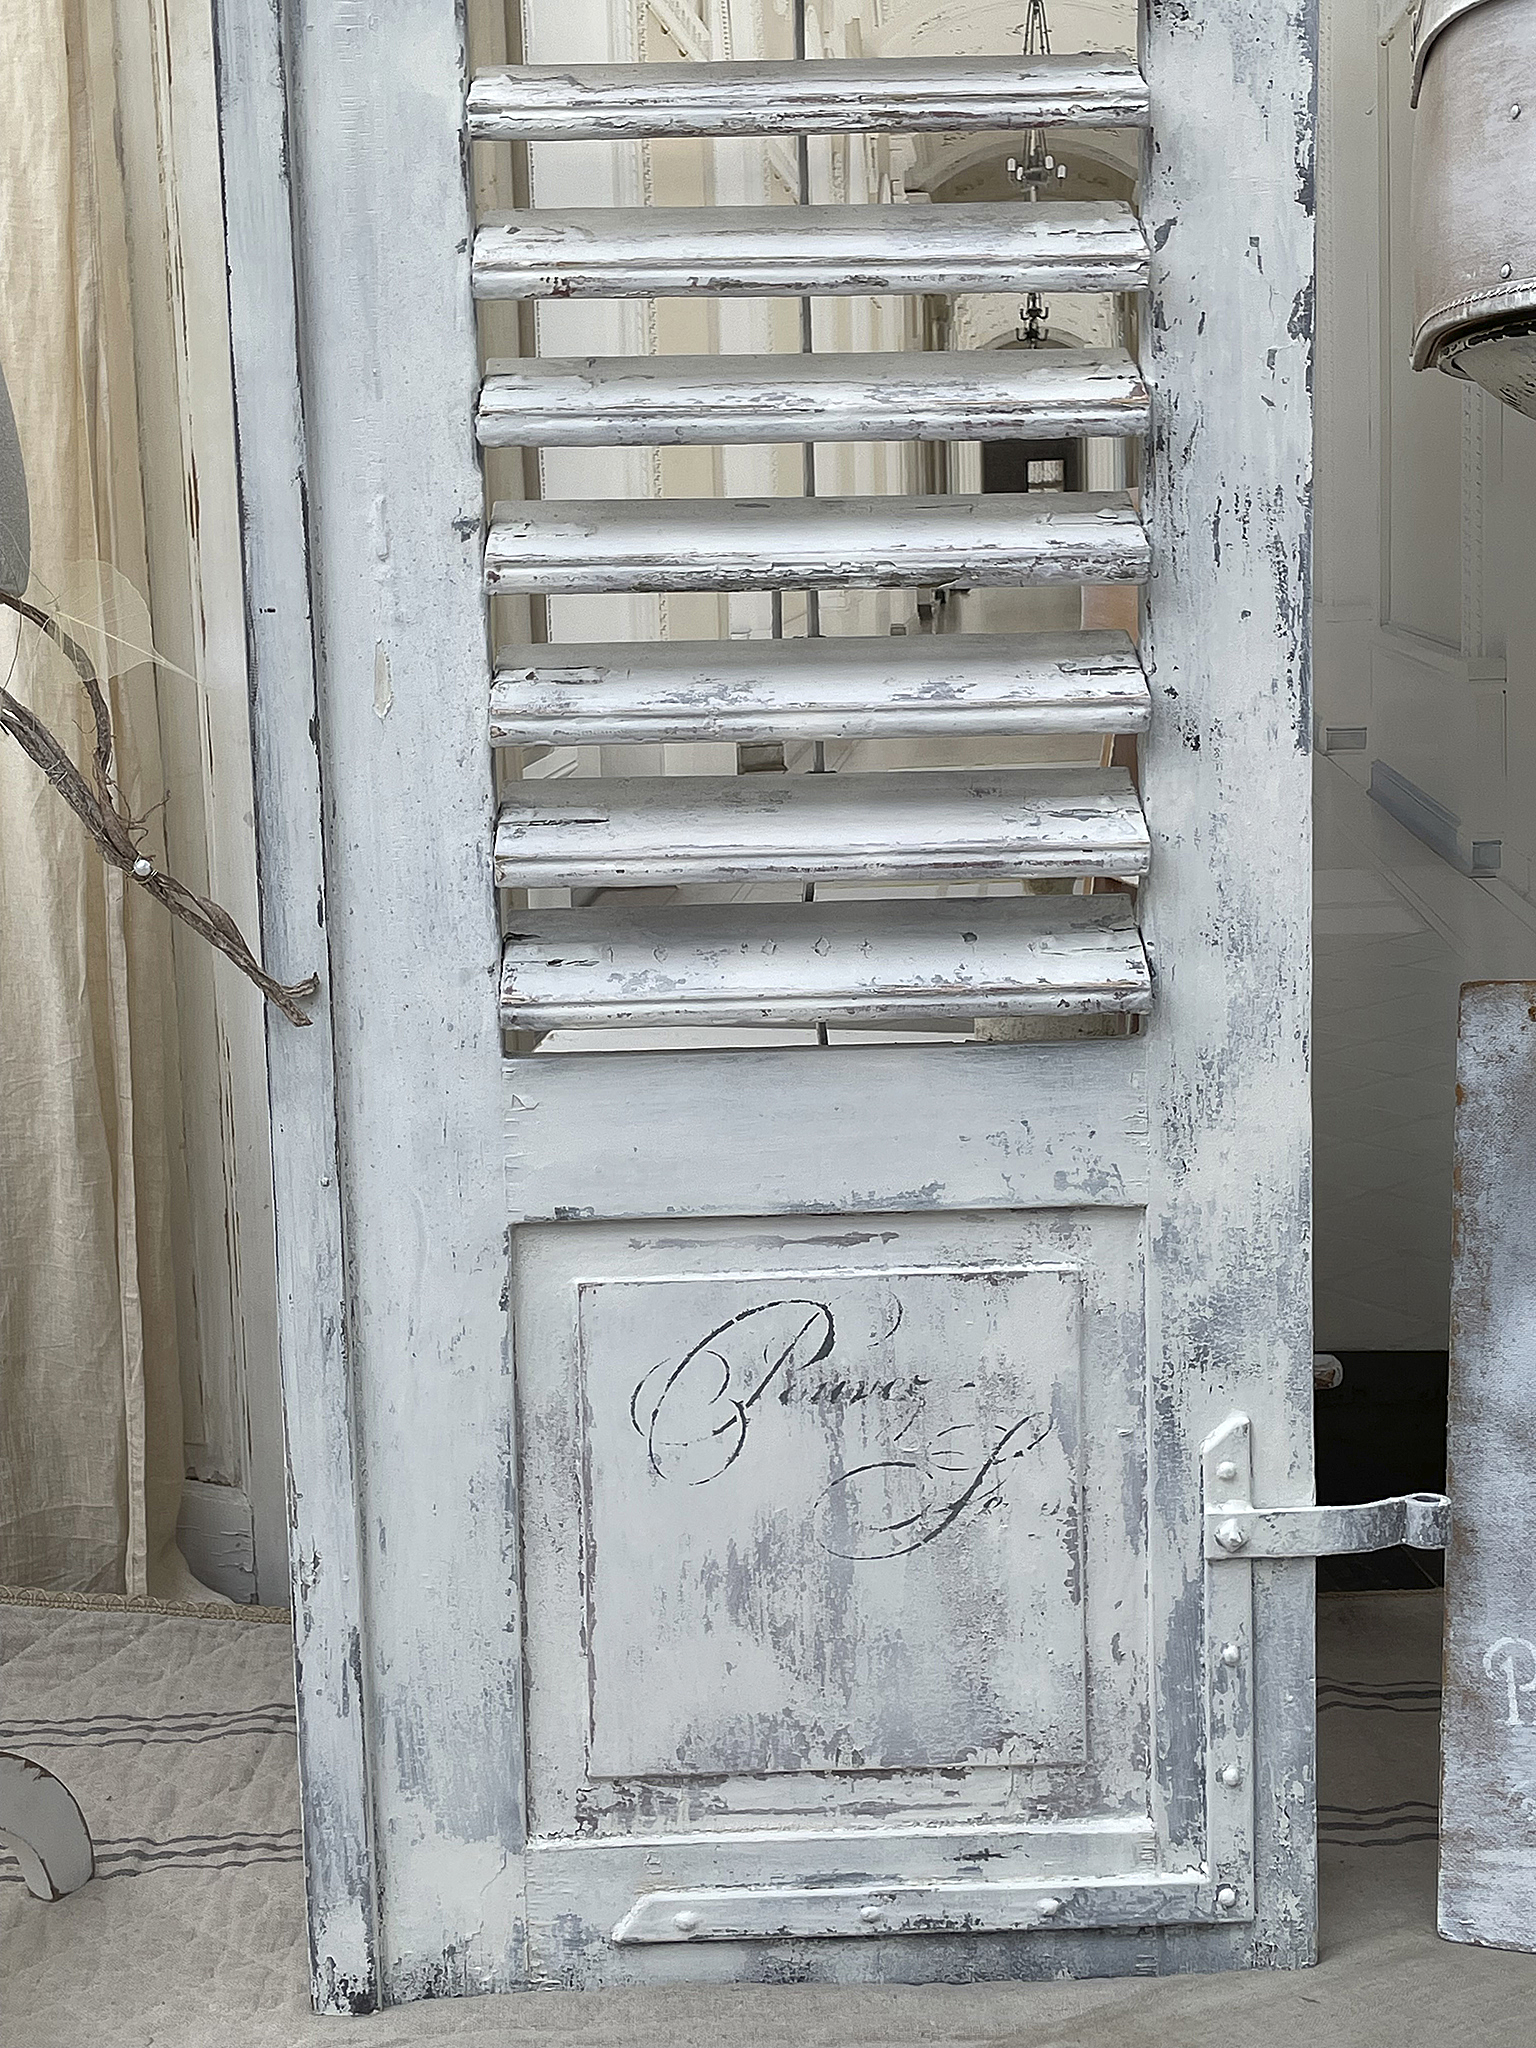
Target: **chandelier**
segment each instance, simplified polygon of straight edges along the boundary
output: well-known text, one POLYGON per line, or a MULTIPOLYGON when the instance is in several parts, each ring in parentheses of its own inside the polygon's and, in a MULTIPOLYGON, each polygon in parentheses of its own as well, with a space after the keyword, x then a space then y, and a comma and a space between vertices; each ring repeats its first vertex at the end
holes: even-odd
MULTIPOLYGON (((1068 169, 1046 151, 1044 129, 1034 127, 1025 131, 1023 157, 1007 159, 1008 174, 1026 190, 1031 201, 1038 200, 1041 190, 1049 179, 1064 180, 1068 169)), ((1050 34, 1045 0, 1029 0, 1026 20, 1015 30, 1023 36, 1023 57, 1042 56, 1050 54, 1050 34)), ((1022 323, 1017 338, 1028 349, 1045 346, 1050 309, 1037 291, 1030 291, 1020 313, 1022 323)))

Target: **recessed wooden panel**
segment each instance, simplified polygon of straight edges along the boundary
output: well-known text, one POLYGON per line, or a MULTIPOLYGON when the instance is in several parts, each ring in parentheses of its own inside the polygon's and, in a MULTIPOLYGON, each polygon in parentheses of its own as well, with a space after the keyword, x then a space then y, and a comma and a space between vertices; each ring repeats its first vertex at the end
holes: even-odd
POLYGON ((1085 1753, 1083 1628, 1078 1490, 1080 1273, 1070 1267, 983 1267, 826 1273, 771 1271, 586 1282, 579 1288, 589 1586, 590 1772, 594 1777, 676 1777, 1081 1761, 1085 1753))

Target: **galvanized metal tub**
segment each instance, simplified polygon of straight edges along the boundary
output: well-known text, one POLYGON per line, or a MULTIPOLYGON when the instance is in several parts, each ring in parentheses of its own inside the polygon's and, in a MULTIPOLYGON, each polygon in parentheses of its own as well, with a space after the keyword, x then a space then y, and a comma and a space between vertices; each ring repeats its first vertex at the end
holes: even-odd
POLYGON ((1438 367, 1471 378, 1523 413, 1536 413, 1536 0, 1422 0, 1415 26, 1413 103, 1419 112, 1414 141, 1412 210, 1415 263, 1414 368, 1438 367))

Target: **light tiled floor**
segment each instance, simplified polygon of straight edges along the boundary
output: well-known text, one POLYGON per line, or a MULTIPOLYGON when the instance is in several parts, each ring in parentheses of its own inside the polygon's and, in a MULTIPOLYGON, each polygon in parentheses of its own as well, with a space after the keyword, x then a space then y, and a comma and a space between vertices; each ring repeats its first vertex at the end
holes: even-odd
POLYGON ((1443 1349, 1447 1343, 1456 1021, 1459 987, 1467 980, 1536 977, 1536 909, 1504 888, 1461 876, 1378 807, 1336 763, 1319 757, 1316 775, 1314 1089, 1315 1143, 1316 1341, 1319 1349, 1443 1349))

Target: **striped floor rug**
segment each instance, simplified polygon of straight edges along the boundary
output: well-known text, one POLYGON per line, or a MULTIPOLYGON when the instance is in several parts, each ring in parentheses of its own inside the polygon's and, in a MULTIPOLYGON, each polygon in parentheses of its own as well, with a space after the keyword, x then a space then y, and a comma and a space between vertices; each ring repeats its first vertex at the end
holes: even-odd
POLYGON ((1439 1943, 1434 1931, 1439 1635, 1438 1592, 1332 1595, 1319 1601, 1319 1785, 1323 1963, 1313 1972, 1017 1986, 777 1988, 596 1995, 554 1992, 411 2008, 362 2020, 316 2020, 307 2010, 290 1645, 281 1621, 0 1603, 0 1743, 36 1757, 70 1783, 94 1828, 101 1874, 79 1894, 47 1907, 26 1894, 13 1864, 0 1857, 0 2048, 397 2048, 450 2039, 556 2048, 948 2048, 1163 2048, 1183 2040, 1247 2039, 1261 2048, 1414 2048, 1418 2042, 1525 2048, 1536 2042, 1536 1959, 1439 1943))

